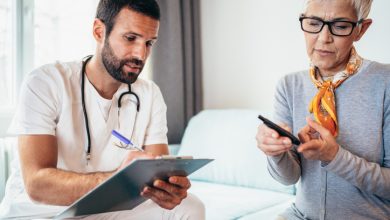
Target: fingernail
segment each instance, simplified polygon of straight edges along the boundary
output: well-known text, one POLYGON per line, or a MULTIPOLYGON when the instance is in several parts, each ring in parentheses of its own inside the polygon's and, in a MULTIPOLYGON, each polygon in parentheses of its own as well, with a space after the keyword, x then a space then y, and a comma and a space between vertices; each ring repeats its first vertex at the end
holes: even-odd
POLYGON ((271 136, 274 138, 278 137, 277 136, 274 132, 271 136))
POLYGON ((290 140, 283 140, 283 143, 287 145, 288 144, 290 144, 290 140))
POLYGON ((176 182, 176 178, 172 177, 170 177, 169 180, 169 182, 174 183, 176 182))

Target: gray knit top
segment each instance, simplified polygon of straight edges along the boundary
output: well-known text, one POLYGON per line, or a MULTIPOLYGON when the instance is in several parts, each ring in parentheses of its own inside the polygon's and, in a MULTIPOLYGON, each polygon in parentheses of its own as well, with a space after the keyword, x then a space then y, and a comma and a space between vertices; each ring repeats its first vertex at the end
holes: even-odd
MULTIPOLYGON (((390 219, 390 65, 364 60, 362 66, 359 71, 344 82, 335 90, 337 115, 339 126, 339 133, 337 140, 341 147, 333 161, 327 164, 314 160, 308 160, 298 153, 295 148, 279 157, 268 157, 268 168, 271 175, 280 182, 287 185, 299 182, 297 189, 296 202, 283 215, 289 219, 390 219)), ((275 95, 274 118, 276 122, 288 124, 296 135, 305 124, 305 117, 310 115, 308 108, 309 103, 316 93, 317 89, 311 80, 308 71, 303 71, 285 76, 279 81, 275 95)))

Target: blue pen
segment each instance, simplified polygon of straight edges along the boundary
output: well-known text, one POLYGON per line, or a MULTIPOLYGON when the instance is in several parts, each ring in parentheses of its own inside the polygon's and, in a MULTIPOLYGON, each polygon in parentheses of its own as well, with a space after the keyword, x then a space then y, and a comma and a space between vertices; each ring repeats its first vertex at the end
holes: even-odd
POLYGON ((117 145, 117 146, 121 148, 127 149, 131 149, 132 148, 140 151, 144 151, 143 149, 135 145, 128 139, 115 130, 112 130, 112 135, 113 135, 117 138, 123 143, 125 144, 125 146, 119 145, 121 146, 117 145))

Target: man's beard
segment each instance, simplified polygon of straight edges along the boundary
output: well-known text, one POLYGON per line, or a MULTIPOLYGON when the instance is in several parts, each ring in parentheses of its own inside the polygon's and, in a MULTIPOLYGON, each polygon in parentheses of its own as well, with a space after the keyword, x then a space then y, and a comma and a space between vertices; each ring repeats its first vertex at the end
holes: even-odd
POLYGON ((119 58, 115 56, 111 47, 107 39, 106 41, 103 48, 101 56, 102 56, 102 61, 108 73, 115 79, 123 83, 130 84, 134 83, 137 79, 142 70, 144 65, 143 61, 140 60, 136 58, 120 60, 119 58), (139 73, 133 72, 123 72, 123 68, 125 64, 130 64, 139 68, 139 73))

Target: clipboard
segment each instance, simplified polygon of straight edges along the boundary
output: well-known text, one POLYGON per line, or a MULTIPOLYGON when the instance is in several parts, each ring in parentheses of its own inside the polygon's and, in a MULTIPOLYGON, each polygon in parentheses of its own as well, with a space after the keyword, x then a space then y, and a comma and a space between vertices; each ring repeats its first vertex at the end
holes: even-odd
POLYGON ((72 217, 118 211, 131 210, 148 199, 143 197, 139 194, 145 185, 152 186, 154 180, 159 179, 167 181, 170 176, 187 176, 204 166, 214 159, 181 159, 181 157, 173 157, 175 158, 161 159, 136 159, 126 167, 112 176, 92 190, 54 217, 54 219, 60 219, 72 217))

